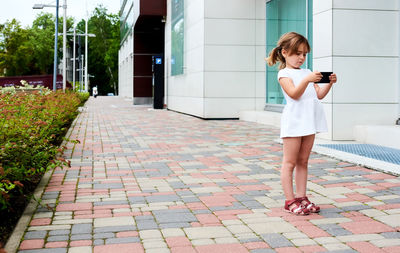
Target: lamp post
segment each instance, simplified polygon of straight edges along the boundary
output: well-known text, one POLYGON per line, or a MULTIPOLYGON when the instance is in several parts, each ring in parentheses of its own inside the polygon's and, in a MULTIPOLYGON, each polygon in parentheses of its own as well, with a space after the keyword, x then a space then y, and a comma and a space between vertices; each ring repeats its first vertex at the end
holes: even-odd
POLYGON ((42 9, 45 7, 56 7, 56 19, 55 30, 54 49, 54 59, 53 78, 53 91, 56 91, 56 86, 57 68, 57 62, 58 38, 58 14, 59 0, 56 0, 56 5, 54 6, 55 5, 36 4, 33 7, 33 9, 42 9))
MULTIPOLYGON (((85 92, 88 92, 88 36, 85 36, 85 92)), ((86 18, 85 27, 85 34, 88 34, 88 18, 86 18)))
POLYGON ((63 9, 64 9, 63 12, 63 90, 65 93, 66 85, 66 32, 67 20, 66 8, 67 10, 66 0, 64 0, 63 9))
MULTIPOLYGON (((74 32, 72 33, 63 33, 58 35, 62 35, 64 36, 69 35, 73 35, 73 59, 70 60, 73 60, 73 86, 75 90, 75 70, 76 52, 75 48, 76 40, 76 36, 85 36, 86 41, 85 46, 86 44, 85 51, 85 68, 84 66, 85 74, 85 90, 87 93, 88 89, 88 81, 86 76, 88 76, 87 71, 87 41, 88 37, 96 37, 96 34, 82 33, 77 34, 76 31, 76 25, 74 28, 74 32)), ((79 70, 83 72, 81 66, 79 70)), ((80 93, 82 90, 82 88, 80 88, 80 93)), ((80 85, 81 87, 82 85, 82 81, 80 85)), ((87 30, 87 25, 86 27, 86 32, 87 30)), ((79 30, 79 29, 77 30, 81 32, 83 32, 79 30)))
MULTIPOLYGON (((45 7, 56 7, 56 14, 55 35, 55 45, 54 54, 53 85, 53 91, 56 91, 56 87, 57 65, 57 57, 58 29, 58 20, 59 14, 58 16, 59 6, 59 0, 56 0, 56 5, 38 4, 34 4, 33 9, 42 9, 45 7)), ((65 91, 66 87, 66 34, 66 10, 67 6, 66 4, 66 0, 64 0, 64 3, 62 7, 64 8, 63 17, 63 70, 63 91, 65 91)))

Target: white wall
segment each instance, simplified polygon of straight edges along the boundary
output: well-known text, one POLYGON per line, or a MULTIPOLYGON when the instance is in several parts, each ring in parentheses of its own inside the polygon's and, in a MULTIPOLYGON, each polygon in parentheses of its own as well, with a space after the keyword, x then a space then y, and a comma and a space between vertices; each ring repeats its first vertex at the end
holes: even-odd
POLYGON ((323 101, 329 125, 330 133, 321 136, 335 140, 354 140, 353 129, 355 125, 394 125, 398 115, 399 101, 399 79, 398 75, 399 37, 398 31, 399 27, 398 1, 394 0, 379 1, 369 0, 328 0, 324 1, 314 1, 313 32, 313 63, 314 69, 322 71, 334 71, 338 76, 338 82, 327 97, 323 101))
POLYGON ((171 66, 170 62, 171 56, 171 0, 167 0, 167 17, 165 29, 165 53, 166 67, 165 71, 166 75, 166 102, 169 109, 190 114, 200 117, 204 117, 204 30, 204 5, 203 0, 186 0, 184 3, 185 12, 184 13, 184 73, 181 75, 171 76, 171 66))
POLYGON ((168 108, 204 118, 237 118, 241 110, 262 110, 265 104, 265 65, 264 61, 265 51, 265 0, 185 0, 185 34, 184 75, 170 76, 170 64, 171 42, 170 38, 171 22, 170 12, 171 8, 171 1, 167 1, 168 7, 166 30, 166 45, 167 69, 168 76, 166 81, 167 89, 167 98, 168 108))
POLYGON ((124 97, 133 98, 133 38, 131 33, 127 38, 120 48, 119 53, 119 83, 118 87, 119 90, 118 95, 124 97))

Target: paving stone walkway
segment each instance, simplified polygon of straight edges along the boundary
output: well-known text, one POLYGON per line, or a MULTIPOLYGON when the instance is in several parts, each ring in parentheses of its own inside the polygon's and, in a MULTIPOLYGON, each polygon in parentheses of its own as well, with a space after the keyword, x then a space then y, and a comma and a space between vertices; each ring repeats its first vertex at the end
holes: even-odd
POLYGON ((309 252, 400 252, 400 178, 313 153, 309 165, 309 197, 323 208, 320 214, 314 214, 304 217, 288 214, 282 210, 284 199, 281 187, 279 170, 282 156, 282 146, 276 142, 279 130, 265 125, 235 120, 208 121, 166 110, 153 110, 148 107, 133 107, 131 102, 118 97, 99 97, 90 99, 70 130, 70 139, 78 139, 80 143, 69 143, 65 158, 70 159, 72 167, 55 170, 42 195, 42 204, 48 204, 53 210, 39 206, 33 214, 17 251, 21 253, 102 253, 108 252, 127 253, 136 252, 159 253, 170 252, 174 253, 309 252))

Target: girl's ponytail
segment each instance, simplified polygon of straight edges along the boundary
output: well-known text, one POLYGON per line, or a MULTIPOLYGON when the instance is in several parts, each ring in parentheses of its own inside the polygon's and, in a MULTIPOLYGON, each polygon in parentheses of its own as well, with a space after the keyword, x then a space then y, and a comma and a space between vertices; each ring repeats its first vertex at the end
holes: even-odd
POLYGON ((285 58, 283 56, 281 52, 281 48, 282 49, 279 45, 278 47, 275 47, 269 54, 268 58, 265 58, 265 59, 270 67, 271 66, 275 65, 279 60, 280 64, 279 69, 285 68, 286 66, 285 58))

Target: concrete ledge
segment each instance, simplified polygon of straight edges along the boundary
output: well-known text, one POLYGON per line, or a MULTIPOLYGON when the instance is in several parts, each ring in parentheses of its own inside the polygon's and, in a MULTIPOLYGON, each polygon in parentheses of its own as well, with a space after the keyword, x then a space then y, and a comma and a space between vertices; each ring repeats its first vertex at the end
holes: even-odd
POLYGON ((268 111, 241 111, 239 114, 239 119, 241 120, 259 123, 262 124, 271 125, 280 128, 281 120, 281 113, 268 111))
POLYGON ((391 126, 387 125, 358 125, 354 127, 354 131, 353 135, 356 141, 362 143, 372 144, 384 146, 393 148, 400 149, 400 125, 395 125, 391 126))

